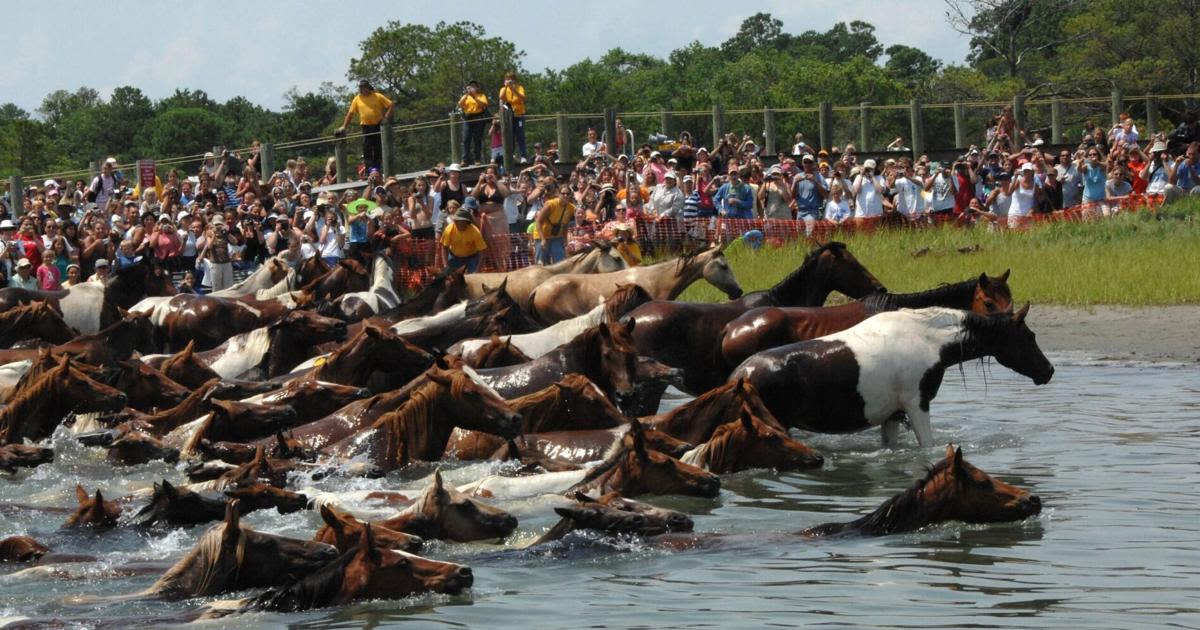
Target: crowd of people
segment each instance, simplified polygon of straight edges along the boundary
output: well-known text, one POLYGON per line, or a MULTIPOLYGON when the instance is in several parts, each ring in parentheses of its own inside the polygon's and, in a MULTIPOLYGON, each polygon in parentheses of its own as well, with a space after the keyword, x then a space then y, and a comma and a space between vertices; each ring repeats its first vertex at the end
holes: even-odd
MULTIPOLYGON (((952 161, 937 162, 924 155, 861 159, 854 145, 814 148, 798 133, 790 151, 772 163, 750 136, 724 135, 714 148, 700 146, 688 132, 658 145, 633 146, 619 119, 614 144, 589 128, 580 159, 567 175, 560 175, 557 145, 535 142, 525 155, 525 90, 510 73, 496 98, 503 112, 488 118, 488 98, 472 80, 458 104, 466 115, 463 156, 480 163, 484 127, 490 118, 493 151, 474 185, 465 184, 462 164, 439 164, 408 182, 382 173, 377 135, 364 139, 364 155, 358 173, 366 185, 336 192, 321 189, 337 182, 336 164, 330 159, 321 173, 311 173, 304 159, 288 160, 285 169, 263 176, 256 144, 245 159, 231 151, 207 154, 195 174, 170 170, 143 189, 117 169, 111 157, 92 180, 48 180, 25 191, 23 213, 0 206, 0 272, 8 286, 53 290, 88 281, 103 281, 111 271, 149 259, 180 277, 180 291, 220 290, 232 284, 234 270, 255 268, 268 257, 280 256, 293 266, 314 255, 333 263, 348 256, 362 260, 387 249, 402 266, 465 266, 471 271, 555 263, 570 253, 572 235, 600 233, 609 238, 631 266, 640 263, 645 249, 708 237, 728 219, 784 222, 798 234, 824 225, 891 223, 920 225, 948 221, 1017 229, 1035 214, 1079 206, 1101 216, 1116 211, 1112 201, 1133 194, 1200 191, 1200 128, 1193 114, 1172 133, 1143 138, 1129 115, 1106 131, 1088 122, 1077 147, 1047 153, 1041 140, 1017 129, 1007 109, 989 124, 984 143, 952 161), (520 167, 504 173, 499 115, 512 116, 520 167)), ((393 103, 363 80, 339 132, 357 115, 362 125, 376 129, 390 117, 393 103)), ((888 145, 888 152, 906 152, 902 137, 888 145)))

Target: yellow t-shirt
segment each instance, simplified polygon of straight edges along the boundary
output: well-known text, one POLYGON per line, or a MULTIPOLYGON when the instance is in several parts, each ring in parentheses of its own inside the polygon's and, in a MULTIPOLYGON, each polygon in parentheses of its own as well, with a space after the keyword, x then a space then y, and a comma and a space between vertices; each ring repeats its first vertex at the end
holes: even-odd
POLYGON ((366 96, 359 94, 355 96, 351 104, 350 112, 358 115, 360 125, 376 125, 380 124, 388 108, 392 105, 392 101, 379 92, 374 92, 366 96))
POLYGON ((474 95, 469 94, 465 94, 458 100, 458 105, 465 115, 475 115, 483 113, 487 109, 489 102, 485 94, 479 93, 474 95))
POLYGON ((574 205, 566 202, 560 196, 545 202, 543 209, 546 214, 546 221, 548 228, 547 238, 552 238, 564 236, 568 222, 576 209, 574 205))
POLYGON ((460 231, 456 223, 452 221, 445 228, 442 235, 441 244, 448 249, 455 257, 466 258, 487 249, 487 245, 478 228, 473 224, 468 224, 467 228, 460 231))
POLYGON ((525 105, 525 90, 523 86, 517 85, 514 89, 510 89, 507 85, 501 88, 499 94, 500 100, 508 104, 511 108, 515 116, 524 116, 526 112, 525 105))

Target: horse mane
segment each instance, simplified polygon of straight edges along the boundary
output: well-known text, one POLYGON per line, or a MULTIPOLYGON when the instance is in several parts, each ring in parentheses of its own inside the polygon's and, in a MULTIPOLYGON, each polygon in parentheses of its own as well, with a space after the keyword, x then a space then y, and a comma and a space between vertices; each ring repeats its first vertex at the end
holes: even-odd
POLYGON ((778 291, 799 278, 812 272, 817 265, 820 255, 827 251, 846 251, 847 247, 844 243, 837 241, 831 241, 811 250, 806 256, 801 265, 779 281, 767 291, 768 296, 778 303, 778 291))
POLYGON ((682 251, 676 261, 675 277, 680 277, 696 258, 712 249, 710 246, 709 248, 701 248, 682 251))
POLYGON ((236 574, 240 570, 243 563, 247 536, 239 526, 234 566, 230 569, 222 570, 220 561, 224 533, 227 523, 221 523, 210 528, 187 554, 174 565, 148 589, 147 593, 161 593, 169 589, 179 587, 181 582, 198 563, 201 568, 199 583, 191 586, 188 595, 210 595, 210 589, 218 587, 230 573, 236 574))
POLYGON ((938 476, 948 470, 953 463, 952 459, 944 459, 928 469, 926 475, 906 490, 893 496, 872 512, 856 520, 844 523, 827 523, 805 530, 806 535, 823 536, 847 533, 861 533, 867 535, 882 535, 891 533, 915 530, 929 523, 931 516, 923 500, 925 487, 938 476))
MULTIPOLYGON (((412 445, 423 443, 429 436, 426 419, 432 416, 437 400, 436 390, 442 386, 431 378, 410 391, 407 398, 398 408, 381 416, 372 427, 382 430, 385 438, 385 460, 389 465, 399 467, 408 461, 408 453, 412 445)), ((467 379, 452 378, 450 395, 455 397, 462 396, 467 379)))
POLYGON ((30 408, 44 399, 55 389, 60 375, 57 367, 44 372, 33 382, 13 393, 11 401, 0 411, 0 442, 8 442, 14 420, 23 418, 33 415, 30 408))
POLYGON ((20 305, 8 310, 0 313, 0 327, 10 327, 15 326, 23 322, 27 317, 31 317, 34 312, 36 307, 40 304, 44 304, 44 302, 35 301, 28 304, 20 305))
POLYGON ((618 435, 606 450, 599 463, 590 469, 581 480, 568 489, 567 494, 584 487, 607 474, 617 467, 631 450, 624 443, 625 433, 618 435))
POLYGON ((345 576, 346 568, 359 552, 357 546, 346 551, 334 561, 306 576, 281 587, 269 589, 251 601, 245 609, 280 612, 294 612, 323 606, 331 601, 341 590, 345 576))
POLYGON ((634 282, 626 285, 620 285, 617 289, 604 303, 604 322, 616 322, 623 316, 637 307, 652 300, 650 294, 642 287, 634 282))
POLYGON ((498 335, 493 335, 489 341, 476 352, 475 357, 475 362, 481 367, 486 367, 491 360, 505 351, 506 347, 512 355, 512 357, 522 363, 532 360, 519 349, 511 345, 511 336, 508 342, 501 340, 498 335))
POLYGON ((714 461, 720 462, 725 461, 727 453, 731 448, 732 438, 741 425, 741 420, 734 420, 720 425, 714 430, 710 439, 686 453, 680 461, 699 467, 707 469, 714 461))
POLYGON ((943 284, 931 289, 919 292, 899 294, 887 292, 876 292, 861 299, 868 313, 875 313, 896 310, 902 308, 919 308, 933 306, 947 306, 947 302, 960 297, 960 293, 964 294, 967 303, 960 308, 965 309, 969 307, 970 299, 978 282, 977 277, 960 282, 949 284, 943 284))

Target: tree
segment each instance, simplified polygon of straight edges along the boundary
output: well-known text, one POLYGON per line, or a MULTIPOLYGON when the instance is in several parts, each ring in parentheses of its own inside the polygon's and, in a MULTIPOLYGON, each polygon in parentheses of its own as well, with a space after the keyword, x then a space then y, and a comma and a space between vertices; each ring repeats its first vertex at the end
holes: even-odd
POLYGON ((884 51, 874 34, 875 28, 872 24, 857 19, 848 24, 844 22, 838 23, 825 32, 807 31, 791 40, 788 44, 790 51, 793 56, 821 59, 825 61, 846 62, 856 57, 863 57, 874 63, 884 51))
POLYGON ((320 91, 301 94, 294 87, 285 94, 286 104, 280 118, 278 129, 279 139, 298 140, 311 138, 328 134, 337 124, 337 118, 342 112, 341 99, 334 96, 332 84, 324 83, 320 91))
MULTIPOLYGON (((263 141, 272 135, 279 126, 279 115, 251 102, 242 96, 236 96, 220 106, 219 111, 228 123, 228 137, 224 140, 232 147, 245 147, 255 140, 263 141)), ((281 140, 290 138, 280 137, 281 140)))
POLYGON ((200 154, 211 149, 215 144, 219 144, 226 137, 227 129, 225 120, 218 114, 199 107, 168 109, 159 113, 143 130, 139 137, 139 144, 148 150, 149 155, 162 157, 200 154))
POLYGON ((112 95, 107 104, 98 106, 96 134, 100 152, 120 156, 121 160, 135 159, 134 142, 136 135, 154 116, 154 108, 150 100, 138 88, 130 86, 122 86, 114 89, 112 95))
POLYGON ((172 95, 159 101, 156 105, 156 109, 160 112, 172 109, 199 108, 215 112, 219 107, 218 103, 210 98, 204 90, 176 89, 172 95))
POLYGON ((969 59, 976 67, 983 67, 990 60, 1000 61, 1008 77, 1017 77, 1022 71, 1052 55, 1057 47, 1088 37, 1086 33, 1078 33, 1064 38, 1061 29, 1062 21, 1086 5, 1085 0, 945 0, 947 7, 946 17, 950 26, 962 34, 971 36, 971 51, 969 59))
POLYGON ((102 102, 97 91, 87 87, 80 87, 73 93, 63 89, 55 90, 46 96, 37 111, 50 128, 55 128, 70 114, 77 111, 98 106, 102 102))
POLYGON ((915 89, 922 84, 937 75, 941 67, 941 62, 933 58, 923 51, 913 47, 898 44, 888 47, 884 52, 889 57, 884 67, 898 80, 904 83, 911 89, 915 89))
POLYGON ((17 120, 29 120, 29 114, 24 110, 13 103, 10 102, 0 105, 0 127, 17 120))
POLYGON ((759 48, 766 48, 777 49, 785 42, 787 37, 783 32, 783 23, 768 13, 759 12, 745 19, 735 35, 721 44, 720 49, 727 59, 736 60, 752 50, 759 48))

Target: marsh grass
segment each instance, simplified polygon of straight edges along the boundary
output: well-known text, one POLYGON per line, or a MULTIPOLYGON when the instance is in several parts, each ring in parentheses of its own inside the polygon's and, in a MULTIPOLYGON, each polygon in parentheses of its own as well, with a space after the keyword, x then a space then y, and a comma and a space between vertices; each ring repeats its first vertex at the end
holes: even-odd
MULTIPOLYGON (((1014 300, 1075 306, 1102 304, 1140 306, 1200 303, 1200 200, 1189 199, 1154 212, 1139 212, 1091 222, 1046 224, 1024 232, 988 232, 982 227, 972 230, 951 228, 893 231, 843 237, 851 252, 893 292, 921 291, 943 283, 960 281, 985 272, 996 275, 1011 267, 1014 300), (959 248, 976 246, 980 250, 960 254, 959 248)), ((726 250, 742 289, 749 291, 768 288, 800 263, 809 248, 803 243, 752 250, 736 242, 726 250)), ((682 295, 681 300, 713 302, 727 299, 719 291, 701 280, 682 295)))

